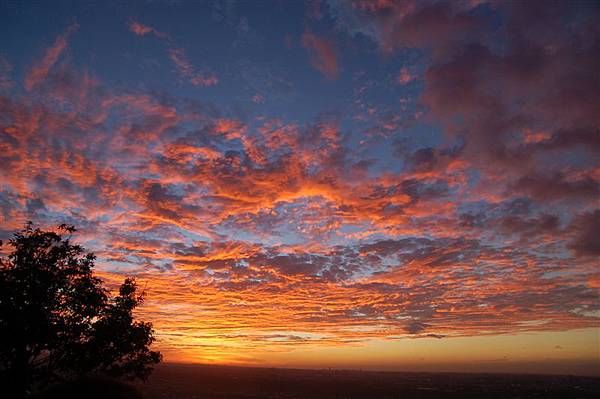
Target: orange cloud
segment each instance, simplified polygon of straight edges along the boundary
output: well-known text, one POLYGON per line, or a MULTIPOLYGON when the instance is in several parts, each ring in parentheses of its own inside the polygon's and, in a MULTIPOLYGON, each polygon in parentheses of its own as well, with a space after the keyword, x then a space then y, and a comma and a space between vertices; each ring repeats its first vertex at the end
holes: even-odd
MULTIPOLYGON (((321 116, 306 124, 285 117, 247 121, 182 98, 138 92, 111 92, 90 74, 73 72, 67 85, 52 84, 35 95, 0 94, 0 232, 5 235, 29 218, 47 225, 68 221, 81 228, 80 241, 98 255, 99 274, 113 287, 126 274, 136 274, 149 296, 141 315, 154 323, 160 348, 173 359, 254 362, 257 353, 285 353, 297 347, 313 348, 361 345, 371 340, 392 341, 404 338, 453 337, 540 331, 557 331, 596 326, 598 308, 597 235, 598 166, 563 167, 558 174, 521 173, 520 169, 484 165, 468 147, 416 147, 392 141, 385 135, 403 125, 395 114, 377 121, 380 134, 360 133, 361 145, 356 145, 337 117, 321 116), (389 167, 367 153, 372 141, 381 141, 390 153, 389 167)), ((561 151, 559 143, 595 143, 587 132, 535 134, 530 140, 517 136, 517 146, 535 146, 535 151, 561 151)), ((68 30, 42 60, 45 72, 31 75, 31 89, 52 82, 49 71, 64 52, 68 30)), ((184 53, 165 39, 180 74, 191 80, 198 74, 184 53)), ((305 43, 318 59, 319 39, 307 32, 305 43)), ((143 25, 129 29, 142 36, 157 32, 143 25)), ((337 70, 337 61, 317 61, 326 70, 337 70)), ((522 163, 536 167, 534 158, 522 163)), ((385 112, 372 107, 375 116, 385 112)))
POLYGON ((205 87, 216 85, 218 82, 218 78, 215 74, 203 73, 197 71, 187 57, 185 49, 175 46, 172 39, 168 35, 153 28, 135 21, 131 21, 128 25, 130 31, 139 36, 144 36, 152 33, 157 37, 164 40, 168 46, 168 57, 175 66, 180 75, 187 79, 192 85, 205 87))

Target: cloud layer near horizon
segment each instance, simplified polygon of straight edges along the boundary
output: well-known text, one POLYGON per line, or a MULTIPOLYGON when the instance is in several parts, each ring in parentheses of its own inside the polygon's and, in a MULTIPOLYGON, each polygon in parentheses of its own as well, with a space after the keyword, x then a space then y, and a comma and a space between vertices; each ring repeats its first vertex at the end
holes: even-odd
MULTIPOLYGON (((301 345, 353 345, 369 339, 395 340, 404 337, 446 337, 573 329, 598 326, 600 282, 598 259, 600 255, 600 113, 596 96, 600 91, 598 9, 587 4, 553 3, 547 4, 333 1, 307 9, 303 30, 284 47, 306 52, 304 68, 334 86, 342 78, 357 47, 369 42, 371 63, 417 49, 420 61, 398 68, 390 82, 409 91, 385 101, 369 94, 379 83, 369 78, 369 68, 354 73, 352 107, 347 113, 323 109, 308 120, 281 112, 235 113, 204 97, 113 86, 69 60, 69 40, 87 27, 70 24, 23 72, 19 83, 7 55, 0 60, 0 228, 5 238, 29 219, 46 226, 66 222, 78 226, 78 238, 99 256, 99 273, 111 283, 133 274, 145 285, 149 300, 141 313, 155 323, 161 348, 173 354, 191 350, 201 358, 230 359, 262 350, 284 350, 301 345), (416 127, 442 131, 434 141, 406 134, 416 127), (329 35, 318 33, 310 25, 332 20, 329 35)), ((231 71, 198 72, 212 69, 210 58, 197 68, 174 36, 140 21, 124 18, 123 32, 142 42, 154 41, 178 78, 169 77, 199 90, 217 90, 231 71)), ((283 83, 271 71, 259 76, 245 60, 244 78, 255 91, 251 102, 267 107, 283 83)), ((257 40, 248 24, 240 24, 244 40, 257 40)))

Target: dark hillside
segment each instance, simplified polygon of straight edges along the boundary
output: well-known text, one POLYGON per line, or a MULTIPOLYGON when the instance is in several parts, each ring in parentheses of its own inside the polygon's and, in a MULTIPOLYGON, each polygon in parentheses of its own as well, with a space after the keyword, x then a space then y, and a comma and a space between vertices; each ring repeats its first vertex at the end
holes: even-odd
POLYGON ((157 368, 148 383, 139 386, 147 399, 163 398, 184 399, 226 399, 291 398, 314 399, 337 398, 360 399, 397 398, 600 398, 600 379, 591 377, 490 374, 413 373, 377 372, 342 370, 310 370, 208 366, 162 365, 157 368))

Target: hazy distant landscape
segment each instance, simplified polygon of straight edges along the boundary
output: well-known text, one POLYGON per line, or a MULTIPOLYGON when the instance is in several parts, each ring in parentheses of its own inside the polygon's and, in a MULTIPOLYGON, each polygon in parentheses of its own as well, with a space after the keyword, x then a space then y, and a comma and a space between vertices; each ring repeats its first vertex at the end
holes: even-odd
POLYGON ((575 376, 551 376, 491 374, 428 373, 384 372, 342 370, 310 370, 166 364, 157 367, 147 383, 138 385, 145 398, 152 399, 162 398, 183 399, 216 399, 301 398, 305 399, 346 398, 479 398, 600 398, 600 378, 575 376))

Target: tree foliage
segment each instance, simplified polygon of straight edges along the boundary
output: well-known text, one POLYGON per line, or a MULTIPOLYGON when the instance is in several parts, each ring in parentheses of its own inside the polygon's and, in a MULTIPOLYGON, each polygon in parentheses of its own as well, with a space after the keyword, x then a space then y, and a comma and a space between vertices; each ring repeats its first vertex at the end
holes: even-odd
POLYGON ((143 294, 139 294, 134 280, 127 277, 114 298, 102 285, 102 281, 93 275, 95 256, 80 246, 71 243, 69 235, 75 231, 74 226, 62 225, 55 231, 43 231, 29 224, 21 231, 17 232, 7 245, 13 249, 8 256, 0 258, 0 369, 6 386, 13 387, 15 396, 23 396, 32 389, 42 387, 53 381, 74 378, 92 374, 145 379, 161 359, 160 353, 149 349, 154 337, 151 323, 134 320, 133 310, 143 302, 143 294))

